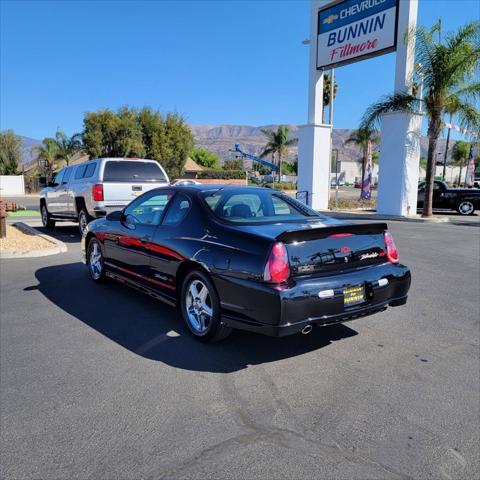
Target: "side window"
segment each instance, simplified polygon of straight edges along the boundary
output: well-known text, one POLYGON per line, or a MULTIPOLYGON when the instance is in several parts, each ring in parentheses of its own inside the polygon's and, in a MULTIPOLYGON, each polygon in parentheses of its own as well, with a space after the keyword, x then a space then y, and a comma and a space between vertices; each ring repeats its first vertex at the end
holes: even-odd
POLYGON ((436 191, 442 190, 441 189, 441 187, 439 183, 435 182, 434 181, 433 190, 436 191))
POLYGON ((161 225, 176 225, 180 223, 185 217, 189 210, 191 205, 189 199, 185 195, 181 194, 177 194, 172 201, 171 205, 169 207, 165 217, 161 225))
POLYGON ((96 167, 96 163, 91 163, 86 166, 85 174, 84 172, 83 178, 88 178, 92 177, 95 171, 96 167))
POLYGON ((62 183, 65 184, 68 182, 73 169, 73 167, 70 167, 66 169, 62 180, 62 183))
POLYGON ((282 199, 276 196, 272 196, 272 200, 274 212, 275 215, 287 215, 294 214, 295 212, 290 206, 289 204, 282 199))
POLYGON ((54 182, 57 184, 61 184, 63 180, 63 178, 65 171, 63 168, 60 172, 59 171, 55 177, 54 182))
POLYGON ((223 206, 223 217, 236 217, 245 218, 263 216, 262 204, 258 195, 254 194, 233 194, 223 206))
POLYGON ((74 178, 77 179, 83 178, 86 169, 86 165, 82 165, 78 166, 75 173, 74 178))
POLYGON ((152 225, 159 225, 162 215, 172 196, 171 192, 164 191, 160 192, 157 192, 143 196, 129 205, 125 210, 124 213, 130 223, 152 225))

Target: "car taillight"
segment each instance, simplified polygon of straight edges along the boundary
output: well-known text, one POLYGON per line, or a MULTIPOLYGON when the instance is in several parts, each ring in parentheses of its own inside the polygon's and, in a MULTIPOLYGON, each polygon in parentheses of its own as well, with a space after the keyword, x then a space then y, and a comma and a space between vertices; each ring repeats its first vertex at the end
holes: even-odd
POLYGON ((385 231, 384 233, 384 237, 386 246, 386 252, 388 261, 392 263, 398 263, 399 261, 399 255, 392 235, 389 231, 385 231))
POLYGON ((92 196, 94 201, 103 201, 104 199, 103 185, 101 184, 97 184, 92 187, 92 196))
POLYGON ((264 281, 274 283, 283 283, 288 279, 290 272, 287 250, 284 244, 280 242, 273 244, 264 271, 264 281))

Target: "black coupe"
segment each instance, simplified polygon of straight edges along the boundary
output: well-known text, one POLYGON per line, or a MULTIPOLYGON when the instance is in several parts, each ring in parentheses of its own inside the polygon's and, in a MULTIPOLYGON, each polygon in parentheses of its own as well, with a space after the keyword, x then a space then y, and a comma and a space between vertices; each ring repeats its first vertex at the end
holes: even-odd
POLYGON ((114 212, 89 224, 82 239, 82 251, 92 279, 97 282, 110 278, 138 289, 173 306, 179 305, 187 327, 196 338, 205 341, 215 341, 226 337, 234 327, 280 337, 298 332, 308 333, 314 326, 346 321, 406 303, 411 280, 409 268, 399 263, 398 253, 391 234, 384 223, 348 224, 323 216, 284 194, 271 189, 217 185, 194 185, 161 188, 150 191, 137 198, 122 211, 114 212))

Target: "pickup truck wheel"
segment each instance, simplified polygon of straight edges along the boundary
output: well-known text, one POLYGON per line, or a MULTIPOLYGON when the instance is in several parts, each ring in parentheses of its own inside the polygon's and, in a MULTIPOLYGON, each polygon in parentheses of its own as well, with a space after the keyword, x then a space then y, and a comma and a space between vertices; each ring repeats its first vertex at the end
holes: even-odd
POLYGON ((194 270, 188 274, 183 283, 181 295, 181 307, 183 319, 189 330, 195 338, 203 342, 214 342, 222 340, 228 336, 231 332, 231 328, 224 326, 221 321, 219 298, 211 281, 206 274, 198 270, 194 270))
POLYGON ((56 221, 52 220, 50 215, 46 207, 46 205, 42 205, 41 208, 41 213, 42 223, 45 228, 54 228, 56 221))
POLYGON ((88 224, 92 219, 86 210, 86 209, 82 208, 79 213, 78 216, 79 230, 82 237, 88 224))
POLYGON ((462 215, 469 215, 473 214, 474 210, 474 206, 472 202, 467 200, 463 200, 458 204, 457 209, 458 213, 462 215))

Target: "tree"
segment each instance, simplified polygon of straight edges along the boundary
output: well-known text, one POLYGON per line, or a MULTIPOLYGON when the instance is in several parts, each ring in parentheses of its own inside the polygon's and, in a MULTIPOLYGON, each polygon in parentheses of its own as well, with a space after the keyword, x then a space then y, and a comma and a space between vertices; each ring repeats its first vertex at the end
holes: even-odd
POLYGON ((199 165, 206 168, 213 168, 211 169, 219 168, 220 163, 219 158, 216 154, 206 149, 200 148, 193 148, 190 153, 190 157, 199 165))
MULTIPOLYGON (((474 105, 475 100, 480 97, 480 84, 474 80, 480 64, 480 22, 471 22, 443 39, 434 39, 434 34, 439 31, 439 23, 429 30, 419 27, 407 33, 405 40, 408 47, 414 40, 416 47, 416 63, 421 66, 425 93, 423 101, 428 119, 428 135, 429 141, 427 159, 425 196, 422 217, 432 217, 433 184, 435 175, 437 142, 442 129, 442 120, 450 105, 456 104, 456 114, 461 126, 477 132, 480 128, 480 113, 474 105)), ((379 122, 382 114, 393 111, 413 111, 417 109, 419 101, 410 91, 395 93, 384 98, 369 107, 362 120, 362 126, 367 127, 379 122)))
POLYGON ((22 158, 22 140, 11 130, 8 130, 0 132, 0 175, 16 175, 18 172, 18 166, 21 162, 22 158))
POLYGON ((373 144, 379 143, 379 138, 377 132, 370 127, 361 127, 358 129, 353 131, 344 143, 343 145, 354 144, 361 148, 362 155, 361 162, 361 177, 363 182, 366 165, 367 164, 368 144, 369 140, 373 144))
POLYGON ((462 180, 462 172, 463 168, 466 164, 469 155, 470 149, 470 143, 463 141, 457 141, 452 148, 452 152, 451 156, 453 161, 455 165, 460 167, 460 170, 458 183, 461 184, 462 180))
POLYGON ((243 170, 244 168, 243 160, 241 159, 228 159, 230 160, 225 160, 223 167, 224 170, 243 170))
POLYGON ((83 152, 82 135, 78 133, 75 134, 70 137, 65 134, 62 130, 58 129, 55 136, 55 141, 57 145, 57 159, 65 162, 67 166, 69 165, 71 160, 77 155, 83 152))
MULTIPOLYGON (((322 123, 324 123, 324 115, 326 107, 330 106, 331 86, 331 76, 325 73, 323 80, 323 100, 322 119, 322 123)), ((334 84, 333 99, 337 97, 338 85, 334 79, 334 84)))
POLYGON ((41 170, 46 178, 50 180, 56 168, 55 162, 57 161, 58 157, 58 146, 55 139, 46 137, 43 141, 42 144, 35 148, 38 155, 38 158, 41 163, 41 170))
POLYGON ((177 178, 182 175, 187 156, 193 147, 193 135, 182 117, 176 113, 168 113, 164 116, 159 112, 147 107, 141 109, 122 107, 116 112, 107 109, 96 112, 90 112, 85 115, 84 122, 84 130, 82 136, 85 151, 91 158, 112 157, 134 157, 156 159, 163 167, 171 178, 177 178))
POLYGON ((286 154, 289 147, 293 146, 298 142, 298 138, 288 138, 289 134, 289 130, 287 126, 280 125, 276 131, 269 129, 261 129, 262 133, 267 137, 268 141, 259 157, 263 158, 269 155, 272 155, 272 161, 275 165, 275 153, 278 158, 277 166, 278 164, 278 176, 280 182, 282 167, 282 156, 286 154))

